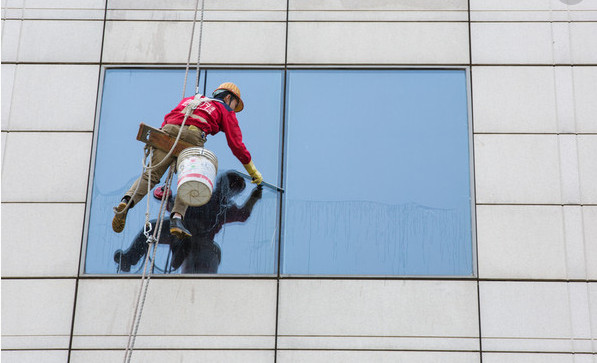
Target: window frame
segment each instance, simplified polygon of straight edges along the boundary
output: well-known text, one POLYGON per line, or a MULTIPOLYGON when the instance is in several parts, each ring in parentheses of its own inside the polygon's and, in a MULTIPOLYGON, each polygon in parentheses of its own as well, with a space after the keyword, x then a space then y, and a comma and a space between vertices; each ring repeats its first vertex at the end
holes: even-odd
MULTIPOLYGON (((362 70, 384 70, 388 71, 417 70, 463 70, 465 74, 467 101, 469 168, 471 231, 471 260, 472 271, 471 275, 351 275, 291 274, 282 272, 281 262, 284 251, 284 240, 286 196, 284 192, 280 192, 277 204, 276 217, 278 228, 276 235, 277 245, 275 249, 278 256, 274 256, 274 272, 270 274, 176 274, 152 275, 153 278, 195 278, 240 279, 360 279, 435 280, 439 279, 454 280, 469 280, 478 278, 478 250, 476 216, 476 207, 474 149, 474 125, 472 100, 471 66, 360 66, 318 65, 310 66, 288 65, 272 66, 212 65, 203 67, 200 71, 221 70, 239 71, 246 70, 282 70, 281 119, 279 141, 279 173, 277 177, 278 185, 285 190, 286 185, 287 149, 287 91, 288 71, 299 70, 336 70, 341 71, 362 70)), ((137 278, 141 276, 137 274, 125 274, 109 273, 93 274, 85 272, 86 255, 89 235, 91 204, 99 133, 100 114, 103 96, 106 71, 113 69, 144 69, 148 70, 175 69, 179 70, 185 68, 180 66, 112 64, 100 66, 98 86, 88 178, 83 229, 80 251, 79 277, 100 278, 137 278)), ((203 89, 205 94, 207 77, 202 77, 203 89)))

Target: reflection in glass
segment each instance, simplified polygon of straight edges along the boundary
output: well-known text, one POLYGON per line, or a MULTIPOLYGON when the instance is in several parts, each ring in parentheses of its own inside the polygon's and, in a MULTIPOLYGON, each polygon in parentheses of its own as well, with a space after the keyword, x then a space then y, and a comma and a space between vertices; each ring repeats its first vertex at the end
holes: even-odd
MULTIPOLYGON (((472 272, 471 184, 466 76, 464 70, 289 70, 287 74, 286 115, 284 228, 281 271, 285 274, 379 275, 440 275, 469 276, 472 272)), ((124 233, 116 234, 111 230, 112 208, 140 173, 143 145, 135 140, 139 121, 156 127, 179 100, 184 71, 171 69, 108 69, 105 74, 89 215, 85 273, 139 273, 145 249, 139 233, 145 221, 146 201, 154 219, 160 204, 152 198, 145 199, 129 212, 124 233)), ((235 195, 237 189, 229 185, 226 202, 211 207, 227 213, 226 221, 195 216, 197 234, 194 241, 181 242, 166 238, 158 250, 155 273, 269 274, 276 273, 280 193, 265 188, 261 194, 248 186, 235 195)), ((240 87, 246 107, 238 117, 246 145, 267 182, 279 185, 281 157, 280 145, 283 75, 280 70, 210 70, 202 74, 204 93, 225 81, 233 81, 240 87)), ((243 169, 228 148, 224 135, 209 137, 205 147, 217 154, 220 170, 243 169)), ((218 178, 230 177, 230 173, 221 173, 218 178)), ((195 85, 187 85, 191 93, 195 85)))
POLYGON ((471 191, 470 186, 468 113, 465 71, 461 70, 399 70, 377 71, 293 70, 288 73, 286 193, 282 272, 288 274, 395 275, 472 275, 471 191))
MULTIPOLYGON (((211 199, 207 204, 199 207, 189 207, 185 216, 185 225, 192 234, 191 238, 181 240, 176 238, 169 233, 169 220, 164 220, 159 240, 160 244, 169 246, 171 255, 162 272, 173 273, 180 269, 180 273, 217 273, 222 257, 221 247, 215 240, 217 235, 222 229, 225 224, 237 222, 242 223, 246 222, 250 216, 256 203, 262 198, 263 190, 259 187, 254 187, 246 201, 239 207, 235 202, 236 197, 243 192, 246 187, 245 179, 234 171, 228 171, 218 177, 211 199)), ((132 266, 137 265, 145 256, 148 250, 147 239, 142 228, 131 245, 126 251, 117 250, 114 255, 114 261, 118 264, 118 271, 130 272, 132 266)), ((168 202, 168 211, 172 207, 174 196, 170 195, 168 202)), ((156 228, 156 220, 152 220, 152 231, 156 228)), ((137 268, 143 268, 141 263, 137 268)))
MULTIPOLYGON (((128 271, 114 261, 115 250, 134 252, 138 235, 145 222, 145 213, 149 202, 150 219, 155 219, 159 209, 159 201, 147 196, 129 211, 124 232, 117 234, 112 231, 111 221, 114 214, 112 209, 133 182, 141 174, 144 143, 135 140, 140 122, 156 127, 160 126, 164 117, 180 100, 185 70, 169 69, 109 69, 105 72, 100 115, 98 123, 95 162, 88 220, 85 274, 140 273, 143 264, 131 264, 128 271)), ((246 109, 237 116, 243 132, 243 139, 265 179, 275 183, 279 173, 279 133, 282 99, 282 72, 276 70, 214 71, 210 70, 200 75, 204 82, 212 79, 210 73, 227 81, 234 81, 241 90, 246 109), (260 132, 261 127, 268 132, 260 132)), ((277 219, 280 196, 277 192, 264 189, 261 200, 253 206, 250 217, 242 223, 229 220, 214 236, 212 245, 221 248, 221 259, 216 271, 220 274, 271 274, 276 271, 277 255, 278 224, 277 219)), ((208 138, 205 147, 217 155, 221 177, 226 170, 244 169, 229 149, 223 133, 208 138)), ((183 262, 177 269, 172 269, 171 245, 165 244, 158 247, 155 273, 169 272, 182 273, 183 262)), ((247 187, 242 191, 229 197, 229 201, 241 206, 251 198, 252 188, 247 187)), ((187 92, 193 92, 195 84, 187 84, 187 92)), ((195 77, 191 73, 188 78, 190 83, 194 83, 195 77)), ((191 248, 187 257, 194 252, 191 248)))

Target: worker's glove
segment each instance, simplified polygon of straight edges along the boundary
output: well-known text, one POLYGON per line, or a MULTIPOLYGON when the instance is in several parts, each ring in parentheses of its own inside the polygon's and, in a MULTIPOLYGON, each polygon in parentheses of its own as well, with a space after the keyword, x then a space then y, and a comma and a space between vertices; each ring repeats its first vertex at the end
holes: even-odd
POLYGON ((261 174, 256 168, 252 160, 247 164, 243 165, 249 174, 252 178, 252 183, 261 184, 263 180, 263 178, 261 174))

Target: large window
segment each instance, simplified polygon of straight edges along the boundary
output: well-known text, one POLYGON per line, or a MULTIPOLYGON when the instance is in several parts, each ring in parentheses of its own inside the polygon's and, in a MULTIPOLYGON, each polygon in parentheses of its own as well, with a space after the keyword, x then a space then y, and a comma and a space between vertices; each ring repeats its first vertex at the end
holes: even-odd
POLYGON ((472 275, 471 197, 469 161, 469 129, 465 70, 433 70, 345 71, 297 70, 289 72, 287 80, 287 127, 286 200, 282 271, 287 274, 400 275, 472 275))
MULTIPOLYGON (((245 142, 266 181, 276 185, 283 183, 284 193, 266 187, 260 192, 247 182, 243 191, 218 201, 216 212, 191 208, 185 223, 203 227, 190 240, 180 241, 166 237, 158 249, 155 273, 283 274, 293 275, 428 275, 468 276, 473 275, 470 150, 466 70, 248 70, 210 70, 202 72, 200 93, 208 94, 223 81, 234 81, 241 89, 246 108, 238 115, 245 142)), ((144 145, 135 139, 140 121, 158 128, 164 117, 182 98, 183 69, 108 69, 105 73, 100 116, 98 122, 95 163, 88 222, 85 272, 93 274, 118 273, 140 273, 147 248, 142 232, 146 209, 146 198, 129 212, 125 230, 118 235, 111 229, 112 209, 140 173, 144 145)), ((223 186, 244 169, 228 148, 223 134, 209 137, 205 147, 215 152, 219 160, 218 182, 223 186)), ((150 196, 151 219, 156 219, 159 202, 150 196)), ((187 96, 194 92, 195 74, 190 74, 187 96)))
MULTIPOLYGON (((161 125, 164 115, 174 108, 182 98, 184 71, 168 69, 108 69, 105 73, 97 142, 87 242, 85 272, 90 274, 119 273, 137 273, 142 269, 147 247, 143 233, 147 199, 143 199, 128 214, 124 231, 118 234, 112 231, 111 224, 114 207, 141 172, 144 144, 135 139, 140 122, 156 127, 161 125)), ((194 234, 192 239, 184 241, 161 238, 155 262, 155 273, 271 274, 277 272, 277 262, 279 193, 268 188, 259 193, 251 183, 245 183, 245 188, 240 194, 228 193, 216 208, 189 207, 185 222, 194 234)), ((267 180, 276 184, 279 173, 279 147, 282 104, 282 72, 277 70, 224 71, 210 70, 202 74, 200 92, 209 94, 222 82, 233 81, 239 86, 246 107, 238 116, 244 140, 257 166, 267 180)), ((224 134, 209 136, 205 146, 218 156, 218 178, 225 178, 231 170, 245 171, 228 148, 224 134)), ((150 196, 151 220, 156 219, 160 201, 150 196)), ((187 96, 193 95, 195 87, 195 73, 188 76, 187 96)))

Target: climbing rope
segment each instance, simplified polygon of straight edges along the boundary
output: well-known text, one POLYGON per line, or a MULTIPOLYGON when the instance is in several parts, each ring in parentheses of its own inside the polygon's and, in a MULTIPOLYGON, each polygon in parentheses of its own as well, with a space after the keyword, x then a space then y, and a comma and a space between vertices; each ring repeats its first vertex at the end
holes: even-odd
MULTIPOLYGON (((185 71, 185 76, 183 86, 182 98, 186 98, 186 87, 190 65, 190 61, 191 57, 193 41, 198 9, 199 0, 197 0, 196 3, 190 41, 189 49, 185 71)), ((204 0, 202 0, 201 12, 200 25, 200 30, 198 48, 198 53, 196 71, 196 81, 195 94, 199 93, 199 89, 200 67, 202 36, 203 32, 204 12, 204 0)))
MULTIPOLYGON (((566 273, 566 291, 568 306, 568 312, 570 332, 569 340, 573 361, 577 361, 579 351, 587 348, 577 348, 578 342, 586 339, 590 340, 591 351, 595 352, 597 346, 592 324, 588 323, 588 337, 583 336, 581 327, 573 320, 575 300, 581 298, 572 292, 573 284, 580 284, 582 280, 577 282, 572 282, 577 276, 571 276, 568 248, 570 232, 570 226, 567 222, 566 206, 562 205, 561 220, 564 238, 564 265, 566 273)), ((558 149, 559 164, 566 162, 562 159, 561 136, 567 132, 560 123, 560 113, 558 107, 559 98, 563 96, 559 93, 558 76, 556 70, 556 54, 554 28, 556 21, 552 4, 550 2, 549 13, 549 18, 551 34, 552 54, 552 75, 554 82, 555 111, 557 124, 557 133, 556 137, 558 149)), ((576 103, 577 99, 574 86, 576 85, 574 65, 575 66, 571 26, 573 20, 570 13, 570 4, 566 4, 566 15, 568 50, 570 65, 570 81, 573 86, 571 96, 573 105, 572 112, 576 150, 576 163, 579 164, 578 129, 576 110, 576 103)), ((589 265, 585 231, 584 216, 584 207, 581 199, 579 199, 579 206, 570 208, 579 208, 579 215, 567 218, 580 218, 580 226, 584 260, 584 281, 589 321, 592 314, 593 302, 591 296, 589 276, 587 270, 589 265)), ((563 187, 561 193, 561 202, 565 204, 563 187)), ((563 176, 560 174, 560 183, 564 186, 563 176)), ((581 196, 580 189, 577 196, 581 196)))
MULTIPOLYGON (((153 153, 153 147, 146 146, 143 159, 143 166, 142 175, 147 174, 148 181, 147 202, 147 207, 145 217, 144 234, 147 239, 148 247, 144 263, 141 285, 138 293, 124 357, 124 363, 130 363, 137 335, 148 290, 149 283, 155 264, 155 258, 163 225, 167 202, 169 193, 165 192, 162 197, 155 228, 152 227, 150 220, 150 210, 151 176, 151 171, 169 160, 177 145, 181 137, 183 128, 188 118, 200 104, 209 100, 198 95, 200 68, 201 42, 203 30, 204 8, 204 0, 202 0, 200 27, 200 35, 198 49, 197 73, 195 99, 185 108, 185 115, 174 143, 165 157, 157 165, 152 165, 153 153), (153 228, 153 235, 150 234, 153 228)), ((199 0, 197 0, 194 15, 191 37, 183 87, 183 98, 185 98, 186 86, 189 71, 190 59, 193 42, 194 31, 197 18, 199 0)), ((165 183, 167 191, 171 190, 171 186, 175 167, 174 161, 170 161, 169 172, 165 183)), ((130 197, 125 208, 119 212, 115 210, 116 214, 126 213, 132 202, 130 197)), ((138 182, 133 195, 137 193, 140 184, 138 182)))
POLYGON ((195 94, 199 94, 199 86, 200 70, 201 50, 203 30, 204 10, 204 0, 202 0, 201 16, 200 23, 200 30, 198 48, 198 53, 196 71, 196 83, 195 94))
MULTIPOLYGON (((144 227, 144 233, 147 239, 148 247, 144 263, 143 272, 134 312, 125 353, 124 362, 129 363, 131 359, 142 314, 147 295, 149 284, 155 263, 155 258, 163 225, 164 216, 166 208, 168 192, 163 194, 155 228, 153 230, 153 235, 150 234, 151 228, 144 227)), ((173 178, 173 172, 174 168, 171 165, 166 181, 167 188, 170 188, 173 178)), ((151 227, 148 216, 145 223, 151 227)), ((148 185, 148 189, 152 188, 148 185)))

